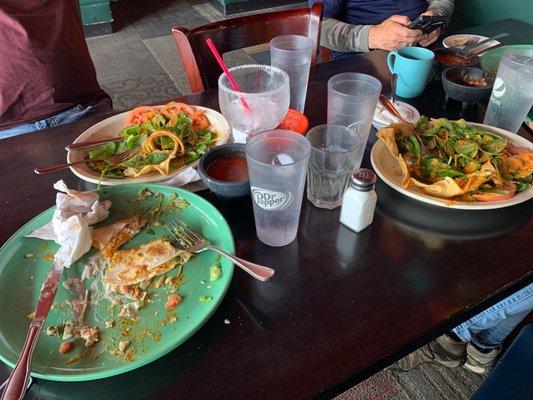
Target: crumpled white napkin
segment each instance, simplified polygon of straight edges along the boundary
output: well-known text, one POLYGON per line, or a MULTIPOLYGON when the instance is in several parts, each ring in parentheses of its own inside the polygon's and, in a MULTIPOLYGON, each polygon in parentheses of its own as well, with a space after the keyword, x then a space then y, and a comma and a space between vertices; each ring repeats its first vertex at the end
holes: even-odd
POLYGON ((194 182, 200 180, 200 177, 196 169, 197 168, 189 167, 170 179, 162 182, 164 184, 175 186, 183 186, 189 183, 194 182))
POLYGON ((108 217, 111 201, 99 201, 99 194, 92 192, 81 192, 74 190, 68 188, 64 182, 61 180, 54 184, 54 188, 59 191, 65 193, 57 193, 56 200, 56 209, 53 216, 52 221, 30 233, 26 237, 34 237, 46 240, 53 240, 61 246, 54 256, 54 262, 62 265, 68 267, 83 255, 90 250, 92 242, 90 227, 89 226, 103 220, 108 217))

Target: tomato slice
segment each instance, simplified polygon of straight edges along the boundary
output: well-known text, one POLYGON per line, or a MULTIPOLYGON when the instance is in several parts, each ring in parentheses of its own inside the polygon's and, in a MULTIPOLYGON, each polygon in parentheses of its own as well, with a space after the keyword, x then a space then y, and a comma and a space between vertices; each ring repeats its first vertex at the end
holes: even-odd
POLYGON ((190 116, 195 112, 194 108, 184 103, 172 102, 165 104, 162 108, 161 106, 160 112, 168 118, 170 118, 174 115, 178 114, 179 113, 184 113, 190 116))
POLYGON ((308 118, 303 114, 293 109, 288 109, 288 111, 282 122, 278 125, 277 129, 285 129, 289 130, 305 135, 307 131, 309 123, 308 118))
POLYGON ((156 108, 149 106, 140 106, 132 110, 128 116, 125 121, 125 126, 135 125, 144 123, 152 119, 158 112, 156 108))
POLYGON ((503 186, 492 189, 494 191, 489 191, 481 193, 472 194, 472 197, 479 201, 483 202, 500 201, 509 199, 513 197, 516 191, 516 184, 509 182, 504 182, 503 186))

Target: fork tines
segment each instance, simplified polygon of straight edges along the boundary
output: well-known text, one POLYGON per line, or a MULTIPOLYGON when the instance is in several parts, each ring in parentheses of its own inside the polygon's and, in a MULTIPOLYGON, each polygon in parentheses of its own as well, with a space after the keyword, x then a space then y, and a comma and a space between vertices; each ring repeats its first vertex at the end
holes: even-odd
POLYGON ((173 238, 178 241, 178 243, 186 249, 188 249, 204 241, 205 239, 192 230, 187 224, 177 217, 176 219, 168 221, 172 228, 167 227, 173 238))
POLYGON ((468 40, 464 43, 463 42, 463 46, 466 46, 477 43, 481 40, 479 37, 472 37, 472 38, 468 40))

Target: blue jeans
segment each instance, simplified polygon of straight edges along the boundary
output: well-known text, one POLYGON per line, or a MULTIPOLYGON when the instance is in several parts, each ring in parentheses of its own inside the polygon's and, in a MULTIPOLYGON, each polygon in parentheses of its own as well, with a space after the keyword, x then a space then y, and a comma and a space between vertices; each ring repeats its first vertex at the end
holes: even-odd
POLYGON ((86 115, 92 112, 94 107, 92 106, 86 106, 78 105, 67 110, 61 112, 48 118, 31 123, 24 124, 12 127, 4 130, 0 130, 0 139, 4 139, 10 137, 26 133, 39 131, 48 128, 73 122, 86 115))
POLYGON ((533 308, 533 283, 529 285, 460 325, 454 328, 453 331, 463 342, 473 342, 478 348, 487 349, 497 348, 518 324, 522 321, 533 308))

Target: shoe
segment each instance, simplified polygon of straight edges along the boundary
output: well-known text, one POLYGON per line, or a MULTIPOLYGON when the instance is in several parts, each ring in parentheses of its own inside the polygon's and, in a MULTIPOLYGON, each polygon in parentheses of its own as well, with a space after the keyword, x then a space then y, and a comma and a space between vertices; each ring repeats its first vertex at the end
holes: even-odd
POLYGON ((468 343, 466 350, 467 357, 464 366, 467 369, 478 374, 484 374, 490 371, 495 364, 497 357, 500 352, 501 348, 496 348, 489 351, 485 353, 476 348, 472 343, 468 343))
POLYGON ((445 334, 398 361, 392 368, 403 371, 408 371, 413 369, 422 363, 431 362, 435 362, 451 368, 460 366, 464 360, 464 355, 466 348, 466 343, 461 341, 457 341, 445 334))

